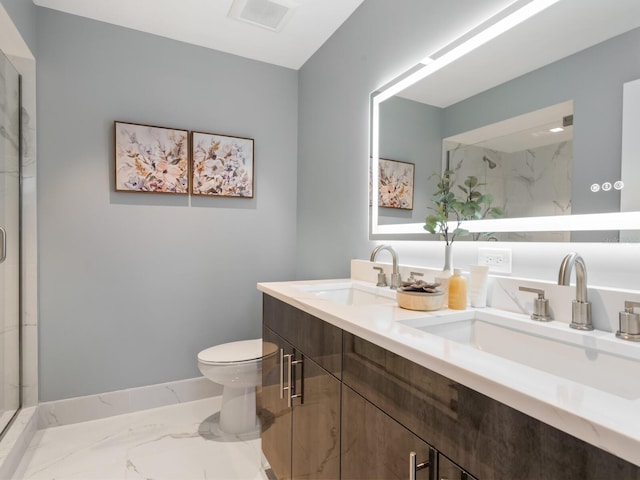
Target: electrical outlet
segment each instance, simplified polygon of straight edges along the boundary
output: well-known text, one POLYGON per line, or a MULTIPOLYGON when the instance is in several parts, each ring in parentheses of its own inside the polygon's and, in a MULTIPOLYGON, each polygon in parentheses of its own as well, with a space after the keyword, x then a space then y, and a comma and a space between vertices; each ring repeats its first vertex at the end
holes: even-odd
POLYGON ((493 272, 506 273, 512 273, 512 249, 501 249, 479 248, 478 251, 478 264, 489 266, 489 270, 493 272))

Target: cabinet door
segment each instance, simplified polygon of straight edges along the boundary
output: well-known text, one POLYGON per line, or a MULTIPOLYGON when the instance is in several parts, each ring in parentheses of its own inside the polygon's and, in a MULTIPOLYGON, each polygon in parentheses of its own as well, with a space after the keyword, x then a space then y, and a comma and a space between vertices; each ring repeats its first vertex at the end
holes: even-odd
POLYGON ((341 382, 308 357, 304 356, 301 364, 295 364, 296 382, 293 394, 302 396, 294 398, 292 446, 292 464, 293 478, 297 480, 302 479, 335 480, 340 478, 340 406, 341 382))
POLYGON ((418 465, 423 462, 430 464, 416 472, 415 479, 434 480, 435 473, 436 452, 425 442, 345 385, 342 387, 342 444, 341 471, 343 480, 367 479, 396 480, 412 478, 410 474, 410 453, 415 452, 418 465))
POLYGON ((293 354, 293 348, 286 342, 267 327, 263 327, 263 342, 269 342, 277 345, 278 349, 275 362, 271 362, 269 366, 263 364, 262 377, 262 386, 259 392, 259 415, 261 419, 262 428, 261 435, 263 452, 273 472, 278 480, 287 480, 291 478, 291 451, 292 411, 287 402, 288 391, 282 392, 282 388, 287 381, 285 365, 282 364, 284 355, 293 354))
POLYGON ((469 474, 455 464, 446 457, 439 453, 438 460, 438 473, 437 480, 477 480, 473 476, 469 474))
POLYGON ((265 294, 263 298, 263 321, 265 325, 292 345, 303 354, 311 359, 338 378, 341 378, 342 366, 342 330, 322 320, 270 296, 265 294))

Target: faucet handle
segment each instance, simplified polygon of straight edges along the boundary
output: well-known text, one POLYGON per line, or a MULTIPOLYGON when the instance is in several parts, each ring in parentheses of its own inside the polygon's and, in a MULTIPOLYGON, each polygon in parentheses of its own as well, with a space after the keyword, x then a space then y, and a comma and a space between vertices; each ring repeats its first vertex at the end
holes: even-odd
POLYGON ((619 329, 616 333, 616 337, 632 341, 640 342, 640 313, 634 313, 634 307, 640 307, 640 302, 626 301, 624 302, 625 310, 619 313, 619 329))
POLYGON ((634 311, 633 309, 637 307, 640 308, 640 302, 629 301, 625 301, 624 304, 626 313, 634 313, 634 311))
POLYGON ((520 286, 518 290, 537 294, 538 298, 534 300, 534 310, 530 318, 537 321, 550 321, 551 319, 549 312, 549 301, 544 296, 545 293, 544 290, 520 286))
POLYGON ((381 287, 387 286, 386 277, 386 275, 381 267, 373 267, 373 269, 378 271, 378 278, 376 286, 381 287))

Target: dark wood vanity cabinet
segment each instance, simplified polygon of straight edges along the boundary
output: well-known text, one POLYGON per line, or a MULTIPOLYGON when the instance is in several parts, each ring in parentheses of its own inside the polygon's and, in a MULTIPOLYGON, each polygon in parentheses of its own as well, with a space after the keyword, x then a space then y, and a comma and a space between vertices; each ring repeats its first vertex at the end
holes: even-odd
POLYGON ((416 471, 416 479, 431 480, 552 480, 640 480, 640 468, 433 371, 267 295, 264 296, 263 341, 277 344, 278 356, 275 366, 267 367, 271 362, 263 362, 263 384, 259 392, 259 404, 262 423, 262 448, 275 476, 280 480, 291 479, 409 479, 410 452, 416 452, 416 463, 428 463, 428 467, 416 471), (288 386, 289 360, 293 361, 291 390, 280 391, 288 386), (287 406, 287 394, 293 394, 292 407, 287 406))
POLYGON ((260 414, 262 422, 262 448, 274 474, 279 480, 292 479, 318 479, 335 480, 340 478, 340 412, 341 382, 339 376, 341 368, 342 331, 337 328, 271 297, 264 296, 264 309, 263 341, 277 345, 277 357, 274 367, 262 369, 263 382, 260 391, 260 414))
POLYGON ((438 451, 438 480, 471 479, 471 474, 479 479, 495 480, 570 480, 640 480, 640 468, 465 386, 350 333, 344 331, 343 370, 343 392, 349 387, 406 428, 427 442, 438 451))

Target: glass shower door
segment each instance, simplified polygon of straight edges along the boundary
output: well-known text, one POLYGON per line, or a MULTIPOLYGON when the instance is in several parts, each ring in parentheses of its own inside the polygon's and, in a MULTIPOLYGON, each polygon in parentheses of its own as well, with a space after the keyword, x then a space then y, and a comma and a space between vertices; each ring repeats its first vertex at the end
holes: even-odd
POLYGON ((8 59, 0 51, 0 431, 4 430, 20 406, 20 227, 20 76, 8 59))

